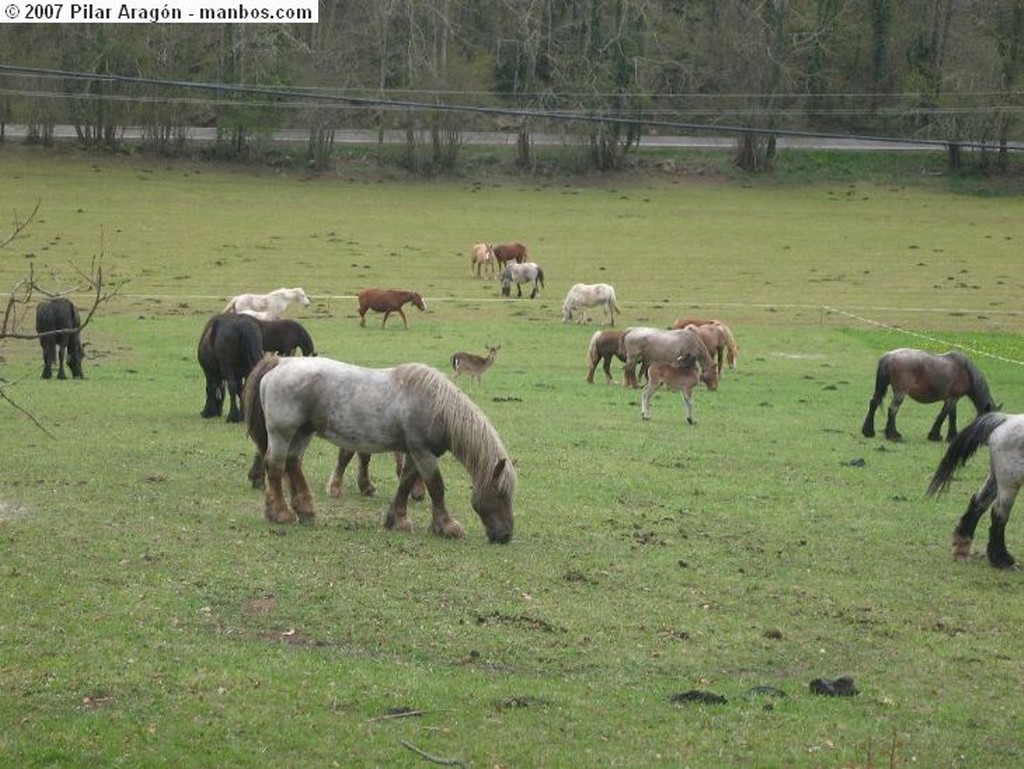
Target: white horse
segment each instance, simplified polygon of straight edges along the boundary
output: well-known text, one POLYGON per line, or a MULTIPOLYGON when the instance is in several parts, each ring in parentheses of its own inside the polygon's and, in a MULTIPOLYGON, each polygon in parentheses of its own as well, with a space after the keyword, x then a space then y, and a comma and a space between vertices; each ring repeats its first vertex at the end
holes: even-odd
POLYGON ((493 245, 481 242, 474 245, 471 252, 471 272, 478 278, 482 278, 482 270, 486 269, 492 278, 495 275, 497 264, 493 251, 493 245))
POLYGON ((983 443, 988 445, 990 456, 990 472, 981 486, 971 497, 967 508, 954 531, 952 539, 953 556, 957 559, 970 558, 973 537, 980 518, 992 506, 991 523, 987 548, 987 557, 992 566, 1005 569, 1016 568, 1015 560, 1006 548, 1005 529, 1018 492, 1024 481, 1024 414, 1009 414, 998 412, 989 412, 979 416, 954 438, 935 472, 927 491, 930 495, 947 490, 957 468, 964 465, 983 443))
POLYGON ((562 322, 572 322, 575 313, 577 323, 589 323, 585 308, 601 305, 604 313, 609 316, 609 325, 614 325, 614 315, 616 311, 621 312, 616 303, 615 289, 610 284, 586 284, 578 283, 571 287, 564 300, 562 310, 562 322))
POLYGON ((246 293, 233 297, 226 306, 223 312, 250 313, 262 320, 278 320, 290 302, 297 301, 301 306, 305 307, 309 305, 310 301, 303 288, 280 288, 263 295, 246 293))
POLYGON ((522 296, 521 284, 531 282, 535 285, 530 295, 531 299, 535 298, 540 289, 544 288, 544 271, 534 262, 525 262, 521 263, 509 262, 504 267, 501 274, 501 294, 504 298, 509 296, 512 283, 516 284, 518 298, 522 296))

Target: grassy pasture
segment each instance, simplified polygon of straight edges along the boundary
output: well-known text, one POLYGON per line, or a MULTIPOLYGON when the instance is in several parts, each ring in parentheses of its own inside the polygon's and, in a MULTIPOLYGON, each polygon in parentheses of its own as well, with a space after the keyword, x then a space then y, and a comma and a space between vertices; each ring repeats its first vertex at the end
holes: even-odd
MULTIPOLYGON (((658 180, 600 185, 506 181, 398 184, 266 174, 136 159, 59 159, 4 147, 2 211, 42 209, 27 235, 0 253, 0 282, 57 271, 73 284, 70 266, 103 251, 108 278, 130 281, 87 331, 86 381, 41 382, 38 346, 8 340, 1 349, 7 392, 59 437, 51 440, 6 404, 0 413, 0 763, 22 766, 425 766, 403 743, 474 766, 1010 766, 1024 761, 1021 575, 950 561, 948 535, 987 466, 984 452, 963 471, 948 498, 922 497, 943 448, 923 440, 937 407, 906 404, 899 418, 907 442, 894 445, 859 435, 879 352, 898 346, 970 348, 1007 411, 1022 410, 1019 258, 1024 229, 1017 199, 962 197, 907 186, 842 183, 792 187, 658 180), (319 497, 316 527, 269 527, 245 478, 251 448, 240 426, 199 419, 204 392, 194 348, 205 319, 235 293, 301 284, 316 300, 299 317, 324 354, 372 366, 416 360, 444 368, 451 352, 501 342, 499 360, 478 388, 465 385, 501 433, 520 470, 516 536, 508 547, 489 546, 468 504, 468 477, 450 457, 443 462, 451 507, 469 531, 464 542, 426 536, 426 506, 413 509, 418 531, 403 537, 379 529, 393 483, 389 458, 374 460, 378 499, 319 497), (697 427, 687 427, 677 394, 655 396, 650 423, 640 422, 638 393, 584 382, 588 328, 557 322, 567 285, 601 280, 616 285, 626 324, 666 325, 683 313, 727 319, 741 344, 740 368, 726 373, 718 393, 696 393, 697 427), (468 275, 471 243, 515 238, 526 241, 549 277, 541 299, 500 301, 495 283, 468 275), (381 331, 376 317, 359 329, 352 294, 366 285, 418 288, 429 305, 381 331), (853 699, 822 699, 807 692, 810 679, 851 674, 862 692, 853 699), (694 688, 725 695, 725 705, 673 705, 669 696, 694 688), (750 693, 757 686, 777 687, 785 698, 750 693)), ((312 445, 306 467, 320 492, 335 452, 322 442, 312 445)), ((1008 529, 1010 550, 1024 552, 1016 518, 1008 529)))

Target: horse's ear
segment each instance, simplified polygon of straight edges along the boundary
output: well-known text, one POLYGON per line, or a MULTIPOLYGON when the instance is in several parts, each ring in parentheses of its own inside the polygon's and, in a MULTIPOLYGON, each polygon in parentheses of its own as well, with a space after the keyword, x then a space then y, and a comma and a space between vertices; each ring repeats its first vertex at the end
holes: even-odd
POLYGON ((495 481, 499 479, 504 472, 506 468, 506 464, 509 460, 506 458, 501 458, 495 465, 492 475, 492 477, 495 481))

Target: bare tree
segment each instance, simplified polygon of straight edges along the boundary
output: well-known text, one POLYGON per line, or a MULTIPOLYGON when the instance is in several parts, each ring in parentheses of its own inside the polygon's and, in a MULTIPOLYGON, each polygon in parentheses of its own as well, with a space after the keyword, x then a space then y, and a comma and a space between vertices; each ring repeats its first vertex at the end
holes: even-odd
MULTIPOLYGON (((44 288, 35 273, 34 267, 30 266, 28 276, 17 282, 10 290, 4 304, 2 319, 0 323, 0 342, 8 339, 23 340, 38 340, 45 337, 71 332, 75 329, 57 329, 42 333, 24 330, 25 320, 36 297, 40 295, 50 298, 83 291, 90 293, 91 301, 79 326, 79 332, 87 326, 101 305, 113 298, 125 283, 108 284, 104 279, 102 263, 102 250, 100 255, 93 258, 88 273, 73 265, 78 282, 73 288, 62 291, 50 291, 44 288)), ((34 219, 40 207, 39 201, 25 219, 15 214, 12 228, 9 233, 0 238, 0 249, 5 248, 21 236, 34 219)), ((51 435, 33 414, 22 407, 8 395, 7 389, 15 384, 0 376, 0 398, 25 415, 44 432, 51 435)))

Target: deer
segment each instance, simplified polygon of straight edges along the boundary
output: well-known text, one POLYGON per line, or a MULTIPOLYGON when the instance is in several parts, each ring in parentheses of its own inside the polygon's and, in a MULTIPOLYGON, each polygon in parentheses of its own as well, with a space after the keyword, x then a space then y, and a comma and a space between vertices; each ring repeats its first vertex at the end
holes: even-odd
POLYGON ((452 380, 456 380, 460 374, 467 373, 472 380, 481 381, 481 377, 491 366, 494 362, 501 345, 493 346, 487 344, 488 354, 484 357, 466 352, 457 352, 451 356, 451 363, 453 371, 452 380))

